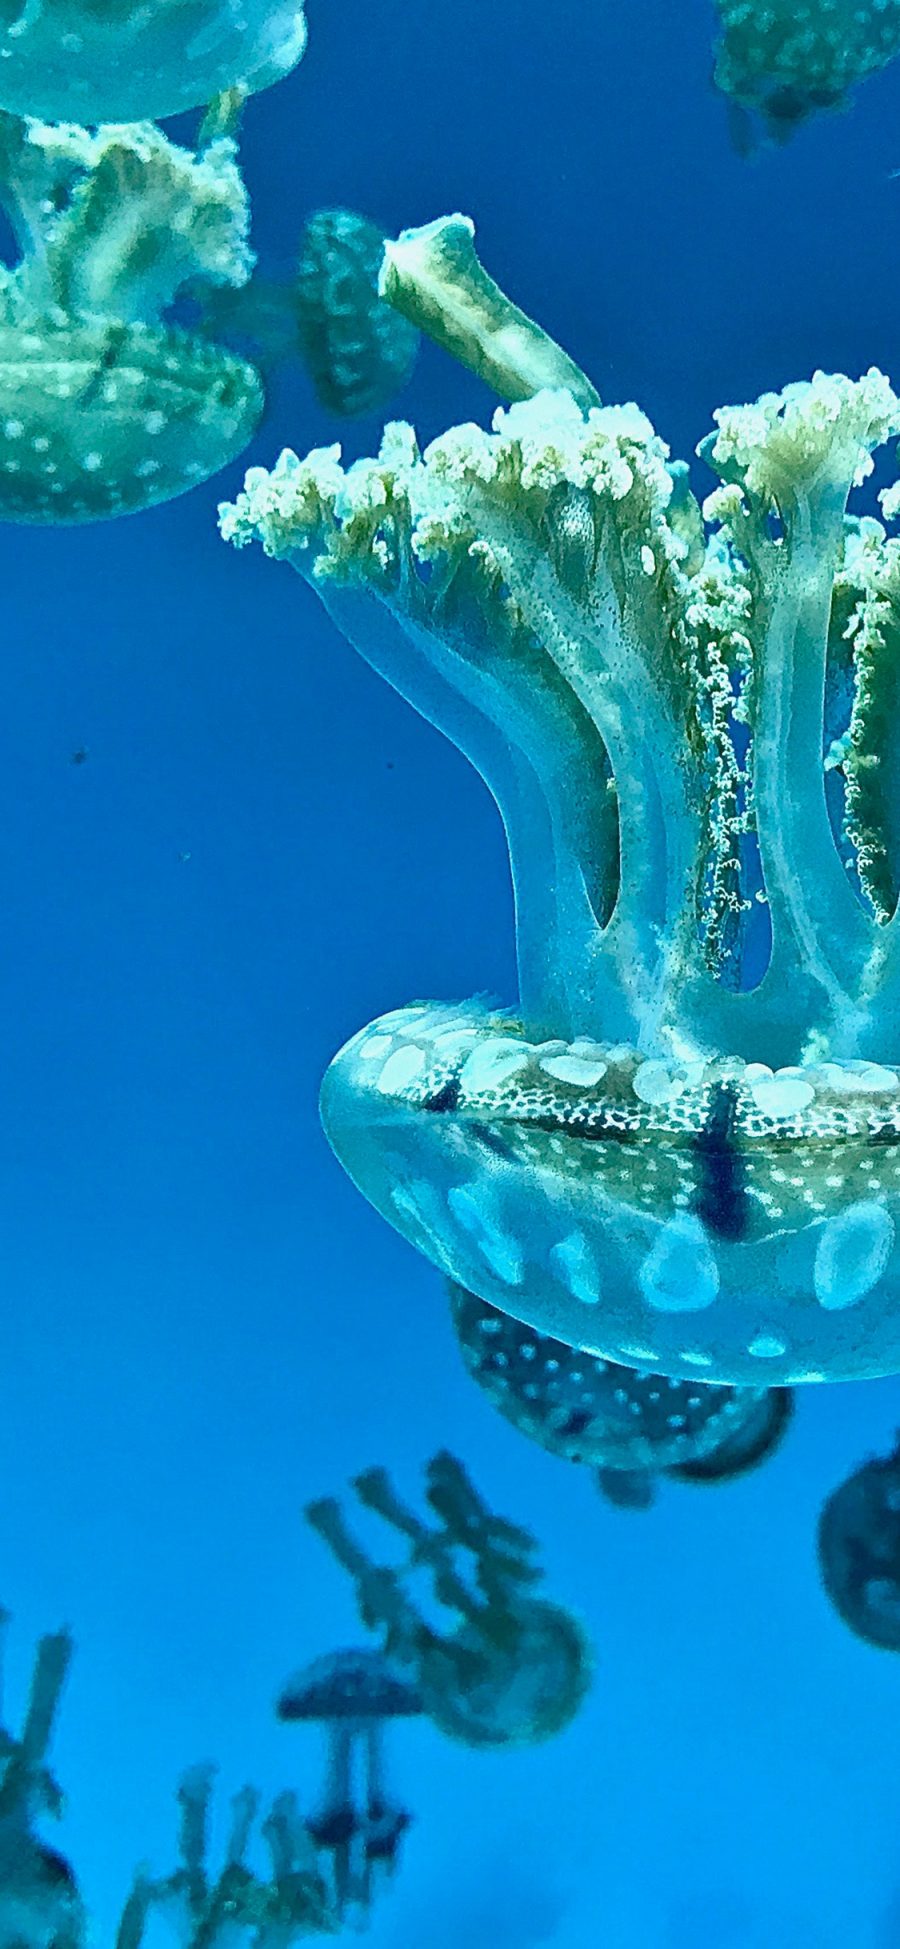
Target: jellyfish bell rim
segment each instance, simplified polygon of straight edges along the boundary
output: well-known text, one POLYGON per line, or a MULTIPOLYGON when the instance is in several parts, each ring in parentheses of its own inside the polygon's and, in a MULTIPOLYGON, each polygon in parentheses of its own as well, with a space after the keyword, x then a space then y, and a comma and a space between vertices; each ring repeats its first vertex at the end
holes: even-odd
POLYGON ((533 1328, 619 1364, 653 1366, 668 1376, 757 1388, 900 1372, 900 1257, 894 1213, 900 1221, 900 1072, 871 1061, 816 1062, 775 1071, 739 1058, 657 1058, 619 1044, 529 1040, 519 1018, 475 1004, 415 1003, 383 1016, 344 1045, 323 1077, 319 1112, 332 1149, 364 1196, 445 1275, 533 1328))

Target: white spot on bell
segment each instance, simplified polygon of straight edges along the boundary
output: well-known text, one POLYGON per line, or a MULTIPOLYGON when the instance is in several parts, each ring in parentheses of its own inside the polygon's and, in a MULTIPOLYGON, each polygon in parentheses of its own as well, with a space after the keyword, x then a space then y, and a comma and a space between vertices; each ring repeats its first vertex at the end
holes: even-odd
POLYGON ((814 1271, 814 1286, 817 1299, 825 1310, 841 1310, 856 1303, 867 1294, 882 1276, 893 1245, 895 1229, 893 1221, 884 1206, 872 1199, 855 1203, 828 1221, 824 1227, 817 1247, 814 1271))
POLYGON ((703 1310, 714 1302, 719 1286, 719 1271, 702 1223, 694 1214, 679 1213, 664 1226, 640 1269, 639 1281, 645 1301, 655 1310, 665 1312, 691 1312, 703 1310))
POLYGON ((498 1226, 484 1208, 481 1200, 471 1186, 457 1186, 448 1192, 448 1204, 453 1218, 472 1238, 482 1257, 490 1268, 506 1285, 521 1284, 524 1272, 524 1259, 518 1240, 498 1226))
POLYGON ((598 1304, 600 1297, 600 1279, 598 1267, 584 1237, 576 1230, 551 1248, 549 1255, 551 1265, 573 1296, 585 1304, 591 1305, 598 1304))
POLYGON ((419 1047, 411 1044, 400 1047, 387 1059, 375 1085, 378 1091, 385 1095, 395 1094, 404 1089, 418 1077, 425 1065, 425 1054, 419 1047))
POLYGON ((755 1357, 765 1359, 778 1358, 786 1353, 787 1347, 785 1342, 773 1335, 759 1334, 748 1345, 748 1352, 755 1357))

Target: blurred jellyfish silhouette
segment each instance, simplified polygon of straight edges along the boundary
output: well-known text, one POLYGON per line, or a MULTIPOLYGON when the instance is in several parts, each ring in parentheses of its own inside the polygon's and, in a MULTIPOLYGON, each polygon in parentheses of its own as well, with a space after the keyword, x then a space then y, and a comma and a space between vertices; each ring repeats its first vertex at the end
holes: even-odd
POLYGON ((307 42, 302 0, 157 0, 34 0, 0 0, 0 107, 18 114, 35 114, 50 120, 96 122, 163 118, 202 105, 218 92, 236 86, 251 94, 284 77, 299 62, 307 42))
POLYGON ((783 144, 805 122, 823 110, 843 108, 857 83, 888 65, 900 52, 900 0, 803 0, 768 0, 765 5, 747 4, 747 0, 716 0, 722 25, 714 73, 715 84, 728 97, 733 139, 741 154, 755 147, 757 124, 767 139, 783 144))
POLYGON ((115 1949, 140 1949, 151 1916, 158 1912, 183 1949, 233 1949, 242 1936, 250 1936, 256 1948, 287 1949, 298 1937, 341 1934, 344 1919, 330 1889, 326 1867, 292 1792, 278 1795, 260 1828, 270 1859, 270 1873, 261 1876, 246 1862, 260 1805, 257 1793, 247 1786, 232 1799, 232 1818, 222 1869, 213 1877, 209 1867, 209 1828, 214 1766, 200 1765, 187 1771, 177 1792, 180 1809, 179 1865, 168 1877, 154 1878, 140 1871, 122 1912, 115 1949))
POLYGON ((821 1512, 818 1533, 818 1559, 824 1590, 841 1618, 856 1635, 877 1648, 900 1652, 900 1439, 888 1456, 869 1460, 854 1472, 828 1497, 821 1512))
POLYGON ((412 1818, 388 1793, 384 1762, 384 1738, 389 1720, 422 1714, 423 1706, 416 1688, 392 1669, 380 1652, 370 1649, 345 1649, 323 1656, 291 1678, 281 1692, 276 1707, 279 1718, 290 1723, 317 1723, 325 1729, 327 1744, 326 1776, 318 1810, 305 1822, 319 1849, 331 1855, 334 1899, 340 1914, 368 1913, 381 1881, 392 1874, 398 1863, 400 1842, 412 1818))
POLYGON ((99 128, 57 127, 2 115, 0 119, 0 196, 22 254, 18 265, 0 276, 0 518, 25 522, 83 522, 141 509, 175 496, 216 472, 245 447, 263 411, 263 387, 254 366, 199 333, 165 321, 182 289, 243 283, 250 274, 249 208, 232 138, 214 135, 197 153, 175 145, 150 123, 99 128))
POLYGON ((533 1595, 542 1573, 533 1561, 537 1543, 530 1533, 491 1513, 456 1457, 442 1452, 427 1466, 425 1495, 437 1524, 426 1523, 398 1497, 384 1468, 369 1469, 353 1485, 361 1504, 378 1514, 408 1544, 408 1555, 401 1569, 378 1566, 350 1534, 336 1498, 325 1498, 307 1506, 307 1518, 354 1581, 360 1618, 368 1628, 381 1634, 385 1656, 410 1673, 426 1713, 446 1735, 476 1747, 515 1745, 545 1739, 562 1730, 579 1710, 591 1679, 591 1655, 585 1635, 578 1621, 563 1607, 533 1595), (414 1603, 408 1584, 419 1569, 430 1573, 435 1601, 435 1621, 414 1603), (451 1629, 443 1628, 442 1609, 455 1615, 451 1629), (471 1564, 471 1577, 464 1575, 463 1562, 471 1564))
POLYGON ((624 1508, 648 1508, 653 1500, 655 1478, 660 1474, 695 1482, 731 1480, 767 1458, 780 1442, 791 1416, 791 1390, 705 1384, 627 1367, 575 1349, 516 1320, 460 1286, 450 1284, 452 1320, 467 1369, 497 1409, 523 1433, 559 1457, 593 1468, 600 1488, 609 1501, 624 1508))
POLYGON ((307 220, 302 237, 296 288, 298 328, 306 364, 321 403, 337 415, 354 416, 380 409, 407 380, 418 348, 418 332, 379 295, 378 283, 384 248, 384 234, 363 216, 344 208, 320 209, 307 220))
MULTIPOLYGON (((18 1740, 0 1724, 0 1949, 79 1949, 86 1936, 86 1918, 72 1868, 62 1855, 39 1838, 35 1823, 43 1814, 60 1815, 63 1796, 45 1762, 72 1649, 71 1637, 64 1631, 45 1636, 39 1641, 22 1732, 18 1740)), ((5 1634, 9 1614, 0 1611, 0 1629, 5 1634)))
POLYGON ((240 339, 249 345, 254 363, 266 372, 290 359, 301 359, 321 404, 337 417, 348 418, 380 410, 409 380, 421 334, 380 295, 379 278, 385 243, 383 230, 362 214, 343 208, 323 208, 312 213, 303 226, 295 265, 276 278, 254 274, 244 286, 223 288, 203 298, 203 325, 208 332, 240 339))

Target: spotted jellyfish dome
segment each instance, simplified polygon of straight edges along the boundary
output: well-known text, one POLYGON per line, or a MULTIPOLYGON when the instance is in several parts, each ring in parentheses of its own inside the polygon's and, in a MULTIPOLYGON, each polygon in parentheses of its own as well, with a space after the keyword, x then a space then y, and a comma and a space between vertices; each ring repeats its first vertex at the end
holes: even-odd
POLYGON ((776 1069, 734 1058, 677 1062, 645 1058, 626 1044, 529 1040, 516 1021, 472 1005, 418 1004, 380 1019, 346 1045, 327 1072, 322 1091, 322 1122, 339 1159, 369 1200, 449 1277, 535 1329, 606 1359, 709 1382, 758 1386, 891 1373, 900 1365, 896 1215, 900 1206, 900 1073, 869 1060, 826 1061, 776 1069))
POLYGON ((657 1471, 679 1463, 696 1462, 735 1438, 752 1412, 766 1408, 769 1391, 707 1385, 636 1370, 584 1353, 517 1321, 458 1286, 450 1287, 453 1321, 467 1367, 494 1405, 521 1431, 558 1456, 595 1468, 657 1471))
POLYGON ((218 471, 245 448, 259 420, 264 404, 262 382, 254 367, 226 350, 174 328, 133 323, 116 332, 103 322, 60 323, 44 319, 30 331, 0 326, 0 518, 25 523, 80 523, 137 511, 177 496, 218 471))

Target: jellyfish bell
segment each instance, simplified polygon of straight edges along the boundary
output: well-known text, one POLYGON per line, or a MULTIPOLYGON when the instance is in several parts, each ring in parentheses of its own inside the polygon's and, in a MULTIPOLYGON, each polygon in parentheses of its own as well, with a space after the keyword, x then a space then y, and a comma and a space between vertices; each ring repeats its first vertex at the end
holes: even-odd
POLYGON ((900 1077, 874 1062, 825 1063, 780 1076, 743 1061, 645 1060, 629 1045, 529 1040, 519 1022, 474 1005, 414 1005, 381 1018, 346 1045, 326 1072, 321 1095, 322 1122, 337 1157, 368 1200, 442 1271, 495 1307, 576 1348, 626 1366, 640 1360, 672 1376, 752 1387, 887 1371, 900 1364, 900 1318, 883 1298, 897 1265, 893 1151, 900 1129, 900 1077))
POLYGON ((564 1342, 541 1334, 458 1287, 450 1287, 453 1323, 467 1368, 500 1412, 550 1452, 599 1470, 659 1472, 717 1456, 751 1424, 755 1437, 758 1417, 770 1426, 769 1390, 736 1388, 675 1379, 585 1355, 564 1342))
POLYGON ((39 321, 30 330, 0 325, 0 519, 27 524, 77 524, 143 510, 181 494, 215 474, 245 449, 263 413, 264 399, 260 376, 249 362, 177 328, 133 323, 114 333, 108 323, 39 321))
POLYGON ((35 1836, 14 1824, 0 1821, 0 1949, 79 1949, 87 1934, 87 1917, 71 1865, 58 1851, 38 1841, 35 1836))
POLYGON ((844 1623, 860 1638, 877 1648, 900 1652, 900 1444, 887 1457, 869 1460, 853 1473, 827 1498, 820 1516, 818 1531, 818 1561, 825 1592, 844 1623))
POLYGON ((487 1636, 480 1622, 464 1621, 453 1635, 430 1646, 421 1658, 418 1673, 425 1708, 434 1724, 449 1737, 477 1748, 496 1748, 538 1743, 557 1735, 570 1723, 583 1701, 590 1684, 592 1662, 586 1636, 578 1620, 563 1607, 543 1599, 519 1598, 504 1630, 503 1619, 487 1636))
POLYGON ((669 1466, 667 1473, 675 1479, 696 1484, 730 1482, 752 1471, 775 1454, 784 1439, 793 1417, 795 1399, 789 1388, 771 1388, 760 1392, 753 1390, 739 1390, 745 1396, 743 1416, 709 1453, 669 1466))
POLYGON ((306 46, 306 27, 301 0, 246 0, 238 7, 229 0, 141 0, 0 0, 0 107, 16 114, 90 124, 165 118, 202 105, 220 92, 238 85, 251 94, 282 78, 299 62, 306 46))

